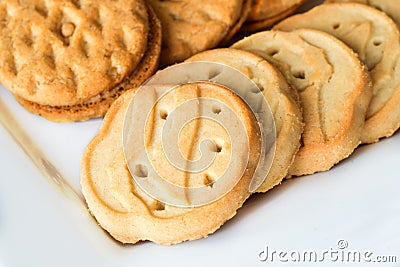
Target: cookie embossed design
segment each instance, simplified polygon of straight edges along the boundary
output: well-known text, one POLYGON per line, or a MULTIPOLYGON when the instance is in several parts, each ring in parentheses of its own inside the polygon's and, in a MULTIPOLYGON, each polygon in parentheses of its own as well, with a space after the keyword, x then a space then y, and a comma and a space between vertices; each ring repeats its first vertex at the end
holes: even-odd
POLYGON ((310 28, 324 31, 338 38, 354 50, 368 67, 371 74, 373 86, 373 96, 367 114, 362 139, 362 143, 370 143, 378 141, 381 138, 391 136, 400 126, 400 41, 400 33, 398 28, 391 18, 374 8, 362 4, 354 3, 328 3, 314 8, 306 13, 297 15, 289 18, 276 25, 274 29, 288 31, 301 28, 310 28))
POLYGON ((299 92, 305 126, 302 136, 302 146, 296 156, 293 163, 288 172, 288 176, 300 176, 330 169, 336 163, 349 156, 360 143, 364 123, 367 110, 372 94, 369 75, 353 51, 335 38, 323 32, 312 30, 299 30, 291 32, 268 31, 255 34, 233 45, 234 48, 247 50, 265 58, 281 71, 286 78, 299 92))
POLYGON ((58 0, 27 0, 23 1, 9 0, 0 1, 0 81, 8 89, 18 96, 42 105, 63 106, 77 104, 118 84, 134 70, 142 58, 147 46, 148 24, 148 17, 145 4, 138 0, 103 1, 83 0, 78 1, 58 0))
POLYGON ((263 182, 256 192, 264 192, 279 184, 286 175, 300 146, 300 138, 303 130, 302 119, 302 115, 297 91, 288 84, 280 73, 269 63, 261 57, 248 52, 235 49, 216 49, 200 53, 188 59, 189 62, 203 61, 207 60, 224 64, 236 69, 245 75, 258 86, 262 94, 269 103, 273 115, 276 127, 276 152, 269 173, 263 182))
MULTIPOLYGON (((198 85, 197 89, 191 85, 175 92, 170 99, 166 99, 154 112, 155 123, 148 125, 148 130, 152 130, 155 135, 160 134, 160 125, 165 123, 163 110, 167 110, 170 104, 172 109, 180 102, 195 96, 211 97, 228 105, 246 126, 246 136, 249 142, 249 158, 246 170, 232 190, 218 200, 203 206, 192 208, 182 208, 166 204, 151 197, 138 186, 128 170, 123 151, 122 135, 125 115, 135 93, 131 90, 121 96, 112 106, 106 116, 99 133, 87 147, 82 159, 81 168, 81 181, 83 193, 91 211, 101 226, 119 241, 126 243, 135 243, 141 240, 149 240, 163 244, 173 244, 188 240, 198 239, 216 231, 224 222, 234 216, 237 210, 250 195, 249 187, 259 159, 260 143, 260 134, 253 114, 239 97, 222 87, 215 90, 216 85, 206 83, 198 85)), ((224 128, 215 128, 206 121, 202 120, 188 124, 188 128, 182 131, 180 144, 183 155, 194 155, 198 152, 190 149, 203 136, 209 136, 218 141, 222 148, 216 157, 223 159, 222 163, 230 160, 230 155, 224 128), (196 123, 201 123, 200 132, 194 132, 192 127, 196 128, 196 123)), ((186 185, 205 185, 205 175, 212 177, 213 171, 217 175, 224 168, 224 164, 220 165, 215 164, 207 171, 193 175, 189 177, 173 168, 167 168, 165 164, 157 165, 159 159, 158 155, 157 140, 152 139, 148 148, 149 153, 153 155, 157 170, 165 174, 171 174, 166 176, 170 182, 186 185)), ((132 170, 140 178, 145 178, 148 173, 144 164, 132 170)), ((231 155, 238 160, 241 155, 231 155)), ((217 145, 214 150, 219 150, 217 145)))

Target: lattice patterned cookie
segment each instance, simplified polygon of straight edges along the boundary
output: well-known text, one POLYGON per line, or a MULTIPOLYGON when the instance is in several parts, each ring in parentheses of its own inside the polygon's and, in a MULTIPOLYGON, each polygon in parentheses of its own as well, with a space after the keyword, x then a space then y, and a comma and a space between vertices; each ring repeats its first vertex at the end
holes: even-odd
POLYGON ((117 1, 107 0, 102 1, 88 0, 26 0, 22 1, 10 0, 2 0, 0 4, 0 80, 3 85, 12 92, 22 98, 42 105, 61 106, 78 104, 115 86, 134 71, 144 55, 147 45, 148 27, 148 16, 145 3, 140 0, 121 0, 117 1))
POLYGON ((122 93, 128 90, 137 88, 157 70, 161 47, 161 25, 154 12, 150 7, 148 7, 149 15, 149 25, 151 30, 149 32, 147 49, 143 57, 137 67, 132 74, 124 79, 121 83, 116 85, 110 90, 105 91, 77 105, 63 106, 57 106, 41 105, 24 99, 16 95, 14 95, 17 100, 24 108, 30 112, 41 116, 51 121, 60 122, 82 121, 92 118, 104 116, 111 105, 122 93))

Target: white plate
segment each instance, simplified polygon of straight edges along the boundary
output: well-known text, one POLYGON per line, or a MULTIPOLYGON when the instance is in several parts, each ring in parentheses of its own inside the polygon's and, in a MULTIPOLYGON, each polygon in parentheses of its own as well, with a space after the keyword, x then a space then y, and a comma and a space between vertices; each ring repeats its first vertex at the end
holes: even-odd
MULTIPOLYGON (((235 217, 208 238, 167 247, 147 242, 124 246, 114 241, 99 227, 80 203, 64 195, 53 182, 48 182, 6 131, 0 126, 0 266, 145 266, 158 264, 164 266, 212 266, 216 265, 247 266, 257 265, 280 266, 291 264, 295 266, 308 266, 309 254, 317 255, 319 261, 324 255, 323 266, 365 266, 365 260, 371 260, 367 266, 400 266, 400 133, 377 144, 361 147, 349 158, 327 172, 290 180, 266 194, 254 195, 244 206, 235 217), (398 263, 372 263, 382 255, 390 257, 398 263), (347 261, 347 253, 361 255, 360 263, 354 263, 352 257, 347 261), (293 262, 298 253, 308 257, 298 262, 293 262), (269 257, 263 262, 259 259, 266 256, 267 247, 269 257)), ((8 92, 0 87, 0 97, 36 143, 72 185, 79 190, 79 162, 83 149, 100 127, 101 120, 92 120, 84 123, 62 124, 52 123, 28 113, 20 107, 8 92)))

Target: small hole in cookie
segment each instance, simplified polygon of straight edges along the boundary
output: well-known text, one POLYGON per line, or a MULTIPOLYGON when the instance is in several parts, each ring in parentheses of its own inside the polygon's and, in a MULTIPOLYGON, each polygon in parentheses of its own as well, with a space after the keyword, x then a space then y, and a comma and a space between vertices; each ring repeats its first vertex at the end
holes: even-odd
POLYGON ((141 177, 139 178, 144 178, 148 177, 148 170, 147 166, 141 164, 137 164, 134 169, 134 176, 141 177))
POLYGON ((293 76, 297 79, 305 79, 305 72, 303 71, 297 71, 293 73, 293 76))
POLYGON ((222 151, 222 146, 219 144, 215 144, 215 148, 214 152, 219 153, 222 151))
POLYGON ((160 211, 165 210, 165 203, 155 200, 157 201, 154 203, 154 210, 160 211))
POLYGON ((332 27, 335 31, 336 30, 340 28, 340 23, 336 23, 335 24, 334 23, 332 27))
POLYGON ((279 50, 277 49, 272 49, 272 50, 268 52, 268 55, 272 57, 278 54, 279 52, 279 50))
POLYGON ((380 40, 374 40, 373 43, 374 46, 378 46, 382 45, 382 41, 380 40))
POLYGON ((160 117, 162 120, 166 120, 168 116, 168 112, 164 110, 161 110, 160 113, 160 117))
POLYGON ((204 177, 204 183, 203 181, 204 185, 205 185, 209 187, 213 188, 214 184, 215 184, 215 180, 208 174, 205 174, 204 177))
POLYGON ((212 108, 212 112, 215 114, 220 114, 222 110, 221 109, 221 108, 217 106, 213 106, 212 108))

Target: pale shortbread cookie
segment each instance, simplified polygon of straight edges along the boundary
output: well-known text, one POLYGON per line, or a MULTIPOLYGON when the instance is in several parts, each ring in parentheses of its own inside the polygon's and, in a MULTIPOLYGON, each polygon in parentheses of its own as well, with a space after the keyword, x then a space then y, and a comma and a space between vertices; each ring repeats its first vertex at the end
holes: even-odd
POLYGON ((271 62, 281 71, 286 78, 299 92, 305 126, 302 136, 302 145, 287 176, 299 176, 327 170, 344 158, 348 157, 360 143, 366 113, 372 94, 369 76, 366 70, 352 50, 335 38, 323 32, 311 30, 298 30, 293 32, 268 31, 255 34, 233 45, 235 48, 249 51, 259 55, 271 62))
POLYGON ((163 29, 163 48, 161 56, 161 65, 167 65, 183 61, 192 55, 202 51, 216 47, 222 42, 226 42, 240 27, 245 20, 250 9, 251 1, 247 0, 217 0, 195 1, 186 0, 180 1, 172 1, 150 0, 149 2, 153 7, 161 21, 163 29))
POLYGON ((249 14, 246 22, 244 25, 243 30, 248 31, 256 31, 267 27, 279 21, 292 14, 296 11, 298 7, 308 0, 253 0, 251 10, 249 14))
POLYGON ((275 27, 275 29, 287 31, 302 28, 311 28, 321 30, 331 34, 340 39, 355 51, 370 70, 373 84, 373 97, 370 104, 362 137, 362 143, 372 143, 377 141, 381 138, 390 136, 399 129, 400 125, 400 34, 396 25, 388 16, 374 8, 362 4, 352 3, 332 3, 318 6, 306 13, 291 17, 283 21, 275 27))
POLYGON ((154 167, 163 174, 169 173, 166 179, 172 183, 180 185, 212 185, 213 179, 218 179, 218 175, 222 172, 230 160, 235 160, 236 164, 242 164, 246 170, 234 188, 220 199, 207 205, 194 208, 180 208, 159 202, 142 191, 134 181, 127 167, 123 152, 122 141, 122 136, 125 114, 130 102, 136 92, 132 90, 124 94, 115 102, 107 113, 100 131, 87 147, 84 153, 81 163, 81 180, 82 190, 91 212, 95 217, 100 225, 116 239, 124 243, 135 243, 141 240, 148 240, 158 243, 168 245, 204 237, 214 232, 227 220, 233 217, 238 209, 249 196, 249 186, 258 161, 260 150, 260 132, 253 114, 246 104, 236 95, 224 87, 205 82, 182 85, 157 104, 150 121, 146 128, 146 149, 154 167), (245 127, 245 132, 249 141, 249 159, 247 168, 242 159, 245 155, 237 154, 231 155, 231 145, 223 127, 208 119, 196 119, 183 128, 180 134, 179 146, 184 156, 190 160, 196 157, 198 143, 203 137, 215 140, 220 147, 215 161, 203 172, 193 175, 189 175, 169 165, 164 153, 160 153, 161 133, 166 118, 177 106, 190 99, 197 99, 201 97, 208 97, 219 101, 232 109, 245 127))
POLYGON ((141 0, 121 0, 117 1, 107 0, 102 1, 88 0, 73 1, 61 0, 28 0, 24 1, 2 0, 0 4, 0 16, 2 20, 0 24, 0 82, 13 93, 24 99, 43 105, 62 106, 77 104, 112 88, 121 82, 134 71, 144 55, 147 46, 148 24, 148 17, 145 3, 141 0))
POLYGON ((107 111, 115 100, 124 92, 131 89, 137 88, 153 74, 156 72, 158 65, 161 48, 161 25, 154 12, 150 7, 148 7, 149 15, 149 23, 150 29, 148 36, 148 42, 146 51, 143 57, 137 67, 131 75, 127 77, 120 83, 111 89, 103 92, 79 104, 67 106, 58 106, 42 105, 24 99, 15 94, 14 96, 21 105, 27 110, 32 113, 43 117, 50 121, 59 122, 66 122, 81 121, 104 116, 107 111))
POLYGON ((286 175, 300 146, 300 139, 303 129, 301 109, 299 103, 299 98, 296 90, 289 86, 280 72, 275 69, 272 65, 260 57, 248 52, 235 49, 216 49, 197 54, 187 60, 188 62, 201 61, 208 61, 222 63, 234 68, 240 71, 259 86, 273 113, 276 127, 276 147, 275 156, 270 171, 263 184, 258 188, 256 192, 264 192, 279 184, 286 175))
POLYGON ((369 5, 379 10, 384 12, 390 16, 396 23, 399 27, 400 25, 400 2, 397 0, 327 0, 326 3, 343 2, 351 2, 364 4, 369 5))

